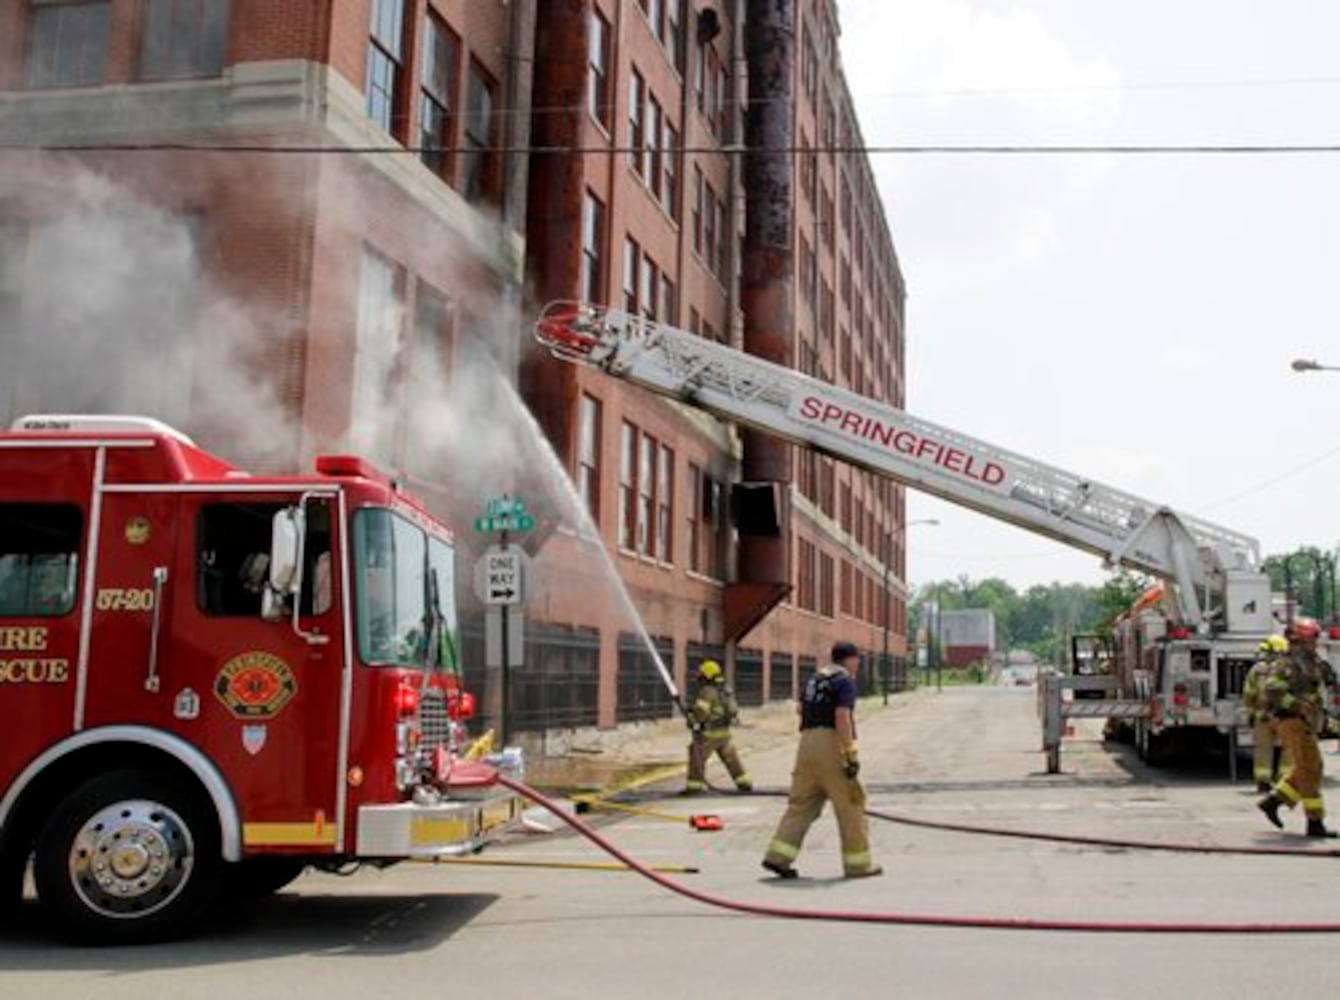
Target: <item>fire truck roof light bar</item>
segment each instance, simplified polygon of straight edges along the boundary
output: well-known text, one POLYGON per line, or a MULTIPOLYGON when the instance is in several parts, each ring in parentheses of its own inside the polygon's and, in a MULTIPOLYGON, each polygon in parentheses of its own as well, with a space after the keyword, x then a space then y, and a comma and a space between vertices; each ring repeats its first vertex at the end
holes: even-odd
POLYGON ((10 429, 15 432, 38 433, 130 434, 145 433, 170 437, 183 444, 194 447, 194 442, 187 435, 156 419, 137 415, 91 414, 32 414, 16 419, 10 429))

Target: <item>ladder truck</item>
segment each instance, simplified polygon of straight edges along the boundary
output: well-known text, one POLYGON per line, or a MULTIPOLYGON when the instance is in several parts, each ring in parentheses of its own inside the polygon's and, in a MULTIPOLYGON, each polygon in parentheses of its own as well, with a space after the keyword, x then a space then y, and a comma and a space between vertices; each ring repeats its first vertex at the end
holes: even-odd
POLYGON ((584 303, 560 300, 545 307, 535 324, 535 338, 559 360, 587 365, 658 394, 827 455, 909 487, 1098 556, 1108 565, 1142 572, 1163 581, 1162 627, 1107 677, 1066 678, 1043 692, 1044 745, 1050 769, 1058 769, 1062 719, 1075 716, 1121 718, 1132 728, 1142 756, 1154 763, 1188 737, 1235 733, 1245 722, 1240 703, 1243 680, 1263 637, 1273 630, 1270 581, 1261 570, 1258 540, 1077 474, 1052 466, 681 329, 624 312, 584 303), (1063 688, 1102 690, 1101 700, 1067 700, 1061 696, 1063 688))

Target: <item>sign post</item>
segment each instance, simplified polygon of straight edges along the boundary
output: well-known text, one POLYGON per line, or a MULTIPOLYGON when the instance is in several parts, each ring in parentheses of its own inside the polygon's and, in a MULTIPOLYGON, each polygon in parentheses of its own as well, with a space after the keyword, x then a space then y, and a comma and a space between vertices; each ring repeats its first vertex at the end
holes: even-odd
POLYGON ((524 663, 524 613, 520 606, 523 601, 528 560, 523 550, 509 543, 508 534, 532 531, 535 526, 535 518, 527 513, 521 499, 504 496, 487 500, 483 515, 475 519, 475 530, 482 534, 498 534, 497 543, 489 547, 475 566, 475 587, 477 596, 486 605, 485 638, 485 664, 490 676, 497 672, 497 699, 496 722, 502 746, 506 747, 511 735, 511 718, 510 669, 524 663))

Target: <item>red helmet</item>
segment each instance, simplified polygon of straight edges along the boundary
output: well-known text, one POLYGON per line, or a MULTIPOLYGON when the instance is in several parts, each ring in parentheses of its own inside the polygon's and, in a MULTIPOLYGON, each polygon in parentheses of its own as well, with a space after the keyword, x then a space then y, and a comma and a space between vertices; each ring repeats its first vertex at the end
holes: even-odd
POLYGON ((1319 624, 1314 618, 1306 617, 1298 617, 1291 622, 1287 631, 1290 638, 1301 639, 1318 639, 1322 632, 1319 624))

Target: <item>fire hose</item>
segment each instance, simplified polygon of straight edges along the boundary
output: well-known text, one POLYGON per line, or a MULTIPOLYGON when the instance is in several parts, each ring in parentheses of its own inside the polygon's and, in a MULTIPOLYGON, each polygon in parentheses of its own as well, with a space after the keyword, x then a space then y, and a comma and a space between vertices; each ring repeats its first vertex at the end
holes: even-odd
MULTIPOLYGON (((1318 850, 1281 847, 1208 845, 1062 834, 930 820, 867 808, 864 813, 869 819, 910 827, 966 835, 1013 839, 1110 849, 1154 851, 1214 855, 1234 855, 1331 859, 1340 858, 1340 848, 1318 850)), ((790 792, 782 789, 756 789, 747 794, 786 798, 790 792)), ((713 792, 724 795, 742 795, 738 791, 709 785, 713 792)))
POLYGON ((699 904, 726 911, 770 918, 967 929, 1103 933, 1187 934, 1340 934, 1340 921, 1286 923, 1282 922, 1175 922, 1070 920, 1060 919, 833 910, 811 910, 732 899, 689 887, 656 871, 631 856, 579 818, 563 810, 559 804, 521 782, 500 774, 497 780, 503 786, 554 815, 567 826, 637 874, 672 893, 699 904))

